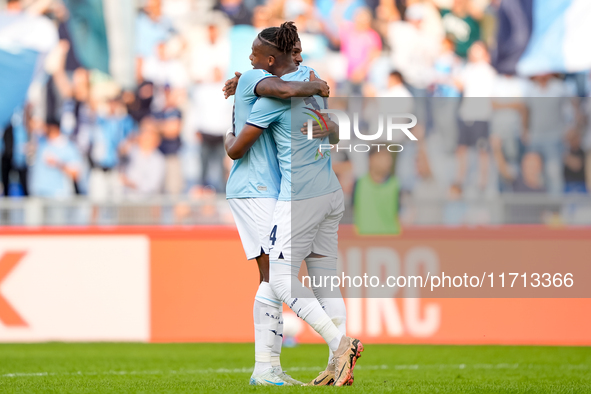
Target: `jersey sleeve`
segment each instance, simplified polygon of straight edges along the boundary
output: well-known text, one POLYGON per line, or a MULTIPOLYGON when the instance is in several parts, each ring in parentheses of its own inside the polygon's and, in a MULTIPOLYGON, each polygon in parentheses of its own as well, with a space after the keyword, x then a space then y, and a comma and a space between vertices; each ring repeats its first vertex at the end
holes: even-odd
POLYGON ((256 101, 246 122, 248 124, 262 129, 266 129, 272 123, 280 119, 284 112, 290 108, 290 102, 272 98, 261 97, 256 101))
POLYGON ((256 94, 256 86, 263 80, 275 76, 262 69, 254 69, 246 72, 241 76, 239 80, 237 89, 241 92, 242 97, 246 98, 251 97, 258 97, 256 94))
POLYGON ((301 65, 298 67, 300 67, 302 71, 305 76, 304 82, 306 82, 310 81, 309 76, 310 76, 310 72, 314 72, 315 76, 320 79, 322 79, 322 78, 318 72, 314 69, 310 67, 301 65))

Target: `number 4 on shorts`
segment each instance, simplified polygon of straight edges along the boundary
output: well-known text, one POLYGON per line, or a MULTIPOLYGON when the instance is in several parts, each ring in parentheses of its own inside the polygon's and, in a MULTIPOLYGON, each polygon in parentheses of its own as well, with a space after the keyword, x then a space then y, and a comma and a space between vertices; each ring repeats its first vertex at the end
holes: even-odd
POLYGON ((269 238, 273 246, 275 245, 276 239, 277 225, 275 225, 272 230, 270 234, 270 238, 269 238))

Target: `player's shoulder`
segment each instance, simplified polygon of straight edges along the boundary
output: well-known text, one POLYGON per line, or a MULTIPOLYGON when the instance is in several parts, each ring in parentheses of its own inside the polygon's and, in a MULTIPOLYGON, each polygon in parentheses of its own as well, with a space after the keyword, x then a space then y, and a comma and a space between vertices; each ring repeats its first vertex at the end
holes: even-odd
POLYGON ((240 78, 239 81, 251 81, 260 79, 262 78, 271 77, 274 75, 263 69, 252 69, 243 73, 240 78))
POLYGON ((269 110, 274 109, 278 109, 289 105, 290 101, 291 100, 286 100, 273 97, 259 97, 256 102, 255 105, 260 108, 266 107, 269 110))
POLYGON ((253 69, 249 70, 242 74, 238 82, 237 91, 237 96, 244 97, 252 96, 256 96, 255 91, 256 85, 261 81, 266 78, 273 77, 273 75, 265 70, 261 69, 253 69))
POLYGON ((310 73, 313 72, 319 79, 319 75, 317 71, 311 67, 306 66, 304 65, 300 65, 298 69, 297 73, 300 74, 303 81, 309 81, 310 79, 310 73))

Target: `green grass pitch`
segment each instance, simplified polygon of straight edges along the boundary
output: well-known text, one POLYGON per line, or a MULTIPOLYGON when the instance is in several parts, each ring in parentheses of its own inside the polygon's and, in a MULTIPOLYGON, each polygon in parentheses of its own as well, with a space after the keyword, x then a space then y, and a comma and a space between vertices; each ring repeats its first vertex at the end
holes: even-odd
MULTIPOLYGON (((345 390, 352 393, 380 393, 384 392, 421 393, 591 393, 591 348, 585 347, 448 346, 419 346, 367 345, 355 371, 355 383, 353 387, 252 387, 247 384, 253 362, 254 345, 250 344, 122 344, 107 343, 75 344, 49 343, 45 344, 12 344, 0 345, 0 393, 229 393, 238 392, 253 393, 345 390)), ((283 366, 293 377, 305 381, 312 379, 324 367, 327 356, 327 347, 320 345, 301 345, 295 348, 284 349, 282 357, 283 366)))

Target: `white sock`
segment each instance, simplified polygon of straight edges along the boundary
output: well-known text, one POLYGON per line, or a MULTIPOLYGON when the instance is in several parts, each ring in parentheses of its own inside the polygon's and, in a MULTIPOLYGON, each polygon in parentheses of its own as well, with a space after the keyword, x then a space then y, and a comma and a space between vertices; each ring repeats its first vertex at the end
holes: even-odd
POLYGON ((261 282, 255 298, 253 313, 255 332, 255 366, 253 374, 257 375, 272 367, 271 360, 277 329, 279 323, 282 304, 276 298, 268 282, 261 282))
MULTIPOLYGON (((331 291, 330 288, 324 288, 312 287, 314 294, 325 311, 342 334, 346 336, 346 307, 341 293, 340 288, 336 288, 331 291)), ((310 283, 322 283, 319 277, 337 275, 337 259, 332 257, 313 258, 309 257, 305 259, 308 270, 308 274, 312 279, 310 283), (316 281, 312 278, 318 277, 316 281)), ((333 357, 333 351, 329 349, 329 363, 333 357)))
POLYGON ((337 350, 338 346, 343 335, 325 312, 311 290, 303 287, 297 276, 299 269, 299 265, 292 266, 282 262, 271 262, 270 267, 270 271, 271 285, 277 296, 291 308, 294 312, 314 329, 318 333, 322 336, 333 352, 337 350), (293 298, 291 294, 291 290, 292 282, 298 286, 298 293, 301 297, 293 298))
POLYGON ((273 368, 278 368, 281 373, 282 370, 280 359, 280 356, 282 348, 283 338, 283 317, 282 312, 279 313, 279 319, 274 342, 271 355, 271 364, 273 368))

